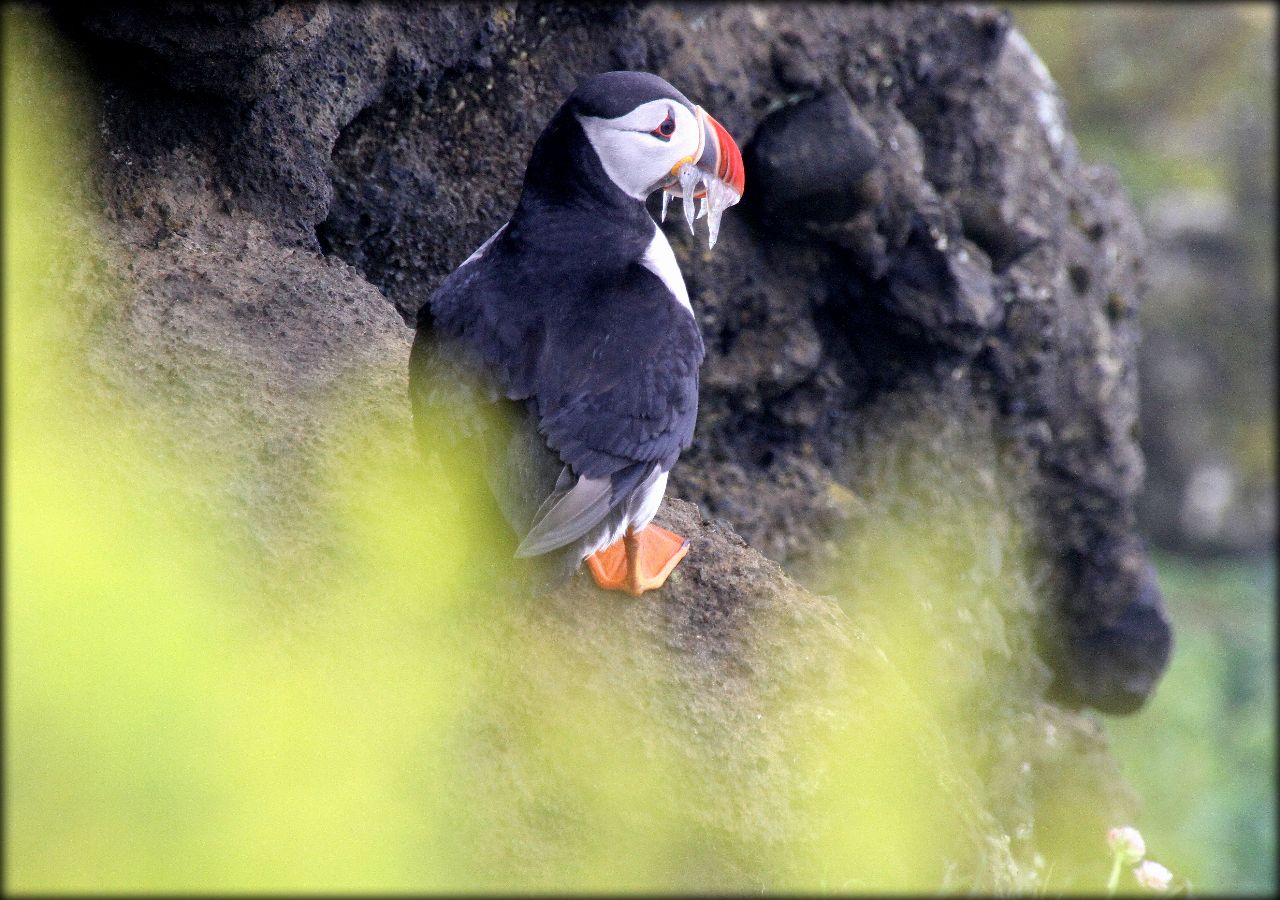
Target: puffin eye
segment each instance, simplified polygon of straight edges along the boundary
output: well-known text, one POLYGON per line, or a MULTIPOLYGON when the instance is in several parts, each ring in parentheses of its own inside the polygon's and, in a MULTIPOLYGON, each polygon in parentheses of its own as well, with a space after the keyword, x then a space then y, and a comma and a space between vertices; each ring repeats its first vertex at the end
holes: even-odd
POLYGON ((650 133, 664 141, 668 141, 675 130, 676 122, 669 112, 664 121, 655 129, 650 133))

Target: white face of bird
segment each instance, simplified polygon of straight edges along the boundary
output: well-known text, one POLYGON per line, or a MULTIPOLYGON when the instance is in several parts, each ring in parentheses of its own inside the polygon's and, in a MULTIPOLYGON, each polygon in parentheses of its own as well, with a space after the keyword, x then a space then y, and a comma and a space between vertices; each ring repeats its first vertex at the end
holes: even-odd
POLYGON ((704 200, 701 215, 708 215, 710 245, 714 246, 722 211, 740 200, 745 183, 741 153, 729 133, 699 106, 692 109, 674 99, 662 98, 641 104, 626 114, 612 119, 579 115, 579 120, 607 175, 622 191, 641 201, 658 189, 664 189, 663 218, 670 195, 684 198, 685 215, 692 233, 695 197, 704 200))
POLYGON ((611 119, 583 116, 579 119, 608 177, 630 196, 642 200, 676 178, 676 173, 686 163, 696 163, 702 153, 706 139, 703 125, 696 113, 674 99, 663 98, 643 103, 625 115, 611 119))

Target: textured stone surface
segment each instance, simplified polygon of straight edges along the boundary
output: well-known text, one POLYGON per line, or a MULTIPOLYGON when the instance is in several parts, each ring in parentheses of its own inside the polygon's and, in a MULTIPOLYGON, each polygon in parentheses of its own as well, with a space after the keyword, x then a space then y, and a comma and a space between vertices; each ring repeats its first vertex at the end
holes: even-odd
MULTIPOLYGON (((653 764, 681 774, 656 780, 626 820, 630 833, 673 837, 662 869, 670 887, 697 890, 814 889, 820 868, 827 884, 864 884, 872 871, 900 886, 969 888, 980 891, 1023 891, 1045 882, 1045 851, 1053 861, 1055 886, 1089 884, 1095 837, 1133 808, 1095 720, 1039 699, 1049 678, 1043 667, 1028 666, 1030 632, 1012 626, 1003 658, 976 665, 974 631, 984 627, 982 605, 999 595, 1006 615, 1031 595, 1027 584, 1008 590, 1021 576, 997 563, 970 583, 959 607, 971 633, 957 632, 946 602, 918 621, 937 642, 935 697, 922 692, 921 672, 901 672, 884 611, 858 606, 852 619, 832 597, 811 593, 754 550, 725 523, 707 521, 693 504, 670 499, 657 522, 690 538, 692 550, 661 592, 634 600, 596 590, 585 573, 564 591, 504 604, 505 614, 491 617, 493 657, 481 663, 493 676, 453 749, 472 776, 451 787, 458 814, 457 845, 489 878, 482 887, 548 888, 593 838, 593 808, 573 792, 575 756, 564 760, 522 730, 531 715, 561 740, 599 742, 603 765, 628 765, 643 779, 653 764), (920 812, 947 811, 934 843, 890 865, 858 854, 860 828, 875 831, 897 805, 918 802, 917 790, 927 798, 920 812), (601 710, 601 723, 564 722, 555 711, 563 706, 580 713, 584 704, 601 710), (841 857, 830 857, 832 831, 846 834, 841 857), (843 759, 805 764, 835 746, 843 759), (825 803, 835 804, 836 816, 813 815, 825 803), (843 783, 829 771, 843 765, 843 783)), ((914 612, 930 600, 926 592, 894 599, 914 612)), ((871 498, 881 514, 894 511, 871 498)))
POLYGON ((777 230, 806 223, 842 222, 875 203, 874 191, 878 180, 870 177, 876 167, 880 150, 876 135, 842 91, 834 90, 794 101, 769 114, 758 126, 746 164, 753 176, 751 203, 759 208, 761 217, 777 230))
MULTIPOLYGON (((172 15, 141 6, 93 11, 63 22, 90 59, 101 105, 101 194, 132 292, 122 331, 128 356, 105 344, 92 366, 112 379, 171 395, 195 453, 213 436, 244 476, 225 484, 267 554, 324 543, 305 510, 325 489, 308 467, 330 445, 334 424, 313 415, 323 399, 345 390, 370 417, 408 422, 405 377, 411 323, 435 284, 503 223, 517 196, 524 160, 540 128, 580 76, 612 67, 645 68, 670 80, 738 136, 749 160, 747 200, 726 217, 715 253, 667 224, 708 346, 696 443, 673 473, 671 493, 701 507, 670 503, 666 520, 706 540, 656 602, 625 607, 630 632, 594 633, 594 612, 610 601, 580 585, 522 612, 611 678, 626 678, 626 660, 686 686, 685 699, 729 738, 710 756, 636 688, 627 701, 673 746, 698 757, 723 794, 696 814, 735 843, 734 883, 756 885, 755 849, 788 835, 787 715, 823 718, 820 692, 793 706, 733 674, 740 660, 767 660, 771 677, 818 685, 873 665, 856 636, 889 614, 866 589, 882 572, 869 543, 890 514, 925 520, 967 494, 953 484, 1000 484, 1002 533, 1026 535, 1026 556, 973 570, 984 589, 957 601, 981 627, 961 634, 940 617, 919 613, 942 672, 965 662, 955 643, 975 639, 1001 663, 972 676, 1008 686, 1008 704, 974 713, 993 735, 961 777, 971 847, 952 848, 960 884, 1022 887, 1038 845, 1031 826, 1053 831, 1053 801, 1065 784, 1094 819, 1125 801, 1093 720, 1045 702, 1044 696, 1121 711, 1142 702, 1163 669, 1169 636, 1131 511, 1143 468, 1134 440, 1136 311, 1141 295, 1141 236, 1113 174, 1079 165, 1047 73, 998 11, 973 7, 749 6, 239 5, 188 3, 172 15), (914 506, 875 500, 887 477, 924 491, 914 506), (845 610, 802 589, 765 556, 840 599, 845 610), (744 710, 772 709, 761 731, 744 737, 744 710), (939 476, 963 445, 966 476, 954 483, 939 476), (879 455, 904 440, 900 464, 879 455), (821 146, 833 165, 808 169, 821 146)), ((977 559, 991 521, 979 519, 954 542, 977 559)), ((493 710, 498 734, 523 695, 518 691, 493 710)), ((548 838, 515 826, 507 846, 548 838)), ((554 667, 528 683, 553 694, 554 667)))

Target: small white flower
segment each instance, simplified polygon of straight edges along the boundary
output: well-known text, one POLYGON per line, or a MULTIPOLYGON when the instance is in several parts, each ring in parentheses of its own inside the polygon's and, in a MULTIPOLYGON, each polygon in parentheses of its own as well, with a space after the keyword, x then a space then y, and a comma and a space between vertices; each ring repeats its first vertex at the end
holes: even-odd
POLYGON ((1152 860, 1147 860, 1134 869, 1134 875, 1139 885, 1154 891, 1161 892, 1167 891, 1171 883, 1173 876, 1169 869, 1159 863, 1152 860))
POLYGON ((1111 828, 1107 835, 1107 841, 1112 853, 1120 857, 1125 865, 1135 865, 1143 859, 1146 849, 1144 840, 1136 828, 1129 826, 1111 828))

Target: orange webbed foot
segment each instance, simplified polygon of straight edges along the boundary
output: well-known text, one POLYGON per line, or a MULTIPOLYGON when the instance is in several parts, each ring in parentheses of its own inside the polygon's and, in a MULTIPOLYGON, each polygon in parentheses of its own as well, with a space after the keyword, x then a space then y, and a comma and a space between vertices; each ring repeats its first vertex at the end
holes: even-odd
POLYGON ((690 541, 666 529, 651 524, 638 532, 629 530, 623 538, 587 557, 585 561, 597 585, 606 590, 621 590, 635 596, 661 587, 688 551, 690 541))

